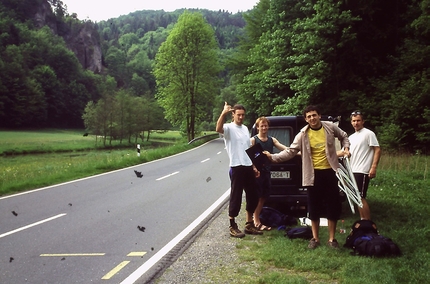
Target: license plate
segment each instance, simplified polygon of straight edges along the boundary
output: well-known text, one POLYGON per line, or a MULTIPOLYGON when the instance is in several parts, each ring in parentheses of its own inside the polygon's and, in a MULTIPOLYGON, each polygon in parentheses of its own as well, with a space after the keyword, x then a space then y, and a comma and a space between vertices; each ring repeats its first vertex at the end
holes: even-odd
POLYGON ((288 171, 271 171, 271 178, 274 179, 289 179, 290 177, 290 172, 288 171))

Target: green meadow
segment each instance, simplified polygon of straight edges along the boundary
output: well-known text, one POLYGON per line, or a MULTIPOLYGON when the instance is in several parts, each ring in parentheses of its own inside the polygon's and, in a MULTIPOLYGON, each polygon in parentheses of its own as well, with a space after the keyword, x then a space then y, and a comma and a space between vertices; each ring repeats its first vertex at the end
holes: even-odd
POLYGON ((149 141, 143 141, 139 139, 141 146, 141 156, 137 158, 137 151, 135 142, 113 140, 110 144, 108 140, 105 147, 101 138, 93 135, 83 136, 84 130, 46 130, 44 131, 0 131, 0 195, 4 195, 59 183, 93 175, 146 162, 168 156, 190 149, 205 140, 188 145, 186 139, 177 131, 159 132, 155 131, 151 133, 149 141))

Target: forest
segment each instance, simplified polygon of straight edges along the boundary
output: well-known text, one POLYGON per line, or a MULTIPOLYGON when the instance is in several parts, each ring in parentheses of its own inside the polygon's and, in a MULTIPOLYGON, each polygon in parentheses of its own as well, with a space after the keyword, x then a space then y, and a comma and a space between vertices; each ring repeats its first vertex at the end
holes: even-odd
MULTIPOLYGON (((247 125, 251 126, 256 117, 263 115, 300 115, 303 108, 310 103, 319 105, 324 114, 342 117, 341 127, 350 134, 349 114, 356 109, 366 114, 366 126, 375 131, 384 150, 427 154, 430 140, 430 88, 429 73, 430 51, 430 0, 339 0, 260 0, 253 9, 243 13, 231 13, 227 11, 181 10, 170 12, 145 10, 100 22, 79 19, 79 15, 67 10, 60 0, 0 0, 0 127, 10 129, 56 127, 61 128, 86 128, 91 132, 127 140, 143 131, 176 127, 185 133, 213 130, 224 102, 244 104, 247 109, 247 125), (167 87, 174 82, 158 69, 166 56, 172 56, 175 44, 170 42, 170 49, 159 55, 159 48, 178 32, 188 32, 177 24, 180 19, 184 22, 210 26, 213 30, 204 36, 214 36, 216 45, 211 52, 216 58, 217 73, 210 78, 201 76, 199 80, 214 80, 204 98, 192 101, 189 111, 198 109, 201 114, 194 117, 195 128, 188 125, 189 117, 181 118, 172 114, 173 109, 166 108, 166 90, 179 92, 175 99, 188 98, 184 90, 167 87), (97 39, 101 53, 101 70, 91 70, 82 64, 82 59, 68 47, 66 42, 88 28, 97 39), (41 7, 48 7, 45 25, 41 25, 35 20, 41 7), (186 14, 200 14, 205 23, 198 18, 186 14)), ((195 94, 203 96, 200 89, 194 89, 195 94)), ((198 71, 211 72, 210 67, 198 71)))

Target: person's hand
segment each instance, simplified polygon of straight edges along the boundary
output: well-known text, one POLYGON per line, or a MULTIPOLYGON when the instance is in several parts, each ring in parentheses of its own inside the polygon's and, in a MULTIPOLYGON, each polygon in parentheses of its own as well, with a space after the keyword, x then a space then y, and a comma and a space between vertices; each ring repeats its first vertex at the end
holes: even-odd
POLYGON ((223 109, 223 113, 227 113, 232 111, 233 110, 231 106, 229 105, 228 104, 226 101, 223 109))
POLYGON ((350 157, 351 155, 349 151, 349 149, 344 149, 337 151, 337 156, 340 157, 350 157))
POLYGON ((258 178, 260 177, 260 171, 258 171, 258 169, 254 166, 253 165, 253 169, 255 177, 258 178))
POLYGON ((351 153, 350 153, 348 148, 347 148, 345 149, 344 150, 344 155, 348 157, 348 158, 351 157, 351 153))
POLYGON ((270 161, 273 162, 272 156, 270 152, 266 151, 261 152, 264 154, 265 154, 270 161))
POLYGON ((376 176, 376 168, 374 167, 372 167, 369 172, 369 179, 375 178, 376 176))

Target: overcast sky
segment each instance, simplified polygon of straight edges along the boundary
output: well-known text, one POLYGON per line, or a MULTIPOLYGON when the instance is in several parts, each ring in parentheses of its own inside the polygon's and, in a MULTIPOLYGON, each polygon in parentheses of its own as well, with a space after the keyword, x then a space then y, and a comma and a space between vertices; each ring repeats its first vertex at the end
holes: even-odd
POLYGON ((79 19, 83 20, 88 18, 93 21, 107 20, 110 18, 115 18, 121 15, 125 15, 138 10, 163 10, 167 12, 182 8, 196 8, 207 9, 216 11, 220 10, 226 10, 233 13, 240 11, 244 11, 252 9, 260 0, 114 0, 61 0, 67 7, 68 14, 76 13, 79 19))

